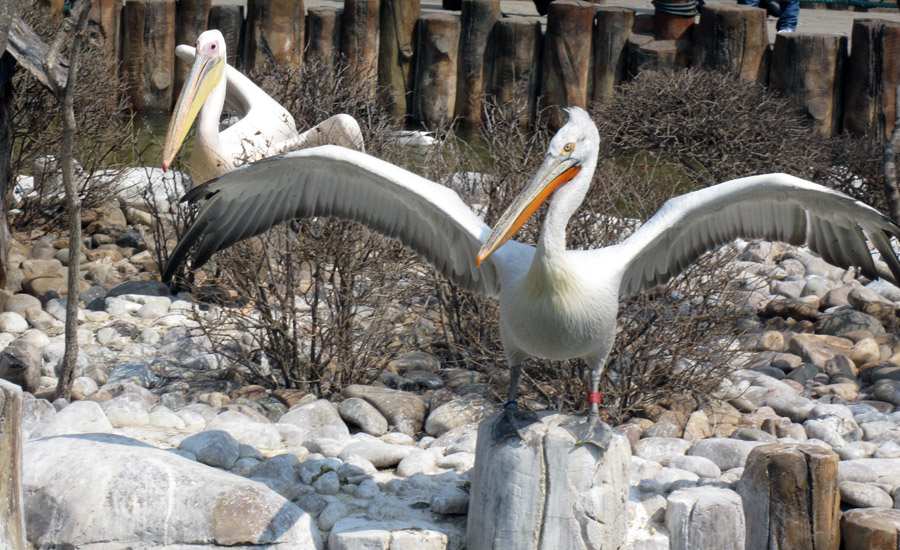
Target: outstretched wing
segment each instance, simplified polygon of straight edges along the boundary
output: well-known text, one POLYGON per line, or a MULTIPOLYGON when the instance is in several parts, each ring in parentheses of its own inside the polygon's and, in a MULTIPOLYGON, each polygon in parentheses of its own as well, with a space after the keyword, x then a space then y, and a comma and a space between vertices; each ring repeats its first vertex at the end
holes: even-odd
POLYGON ((192 267, 200 267, 214 253, 242 240, 257 235, 286 220, 316 216, 331 216, 360 223, 400 242, 423 256, 449 279, 471 290, 488 295, 497 295, 499 291, 499 263, 532 255, 534 248, 512 241, 479 267, 475 267, 475 259, 482 240, 490 229, 452 190, 369 155, 332 145, 327 145, 293 152, 241 166, 190 191, 183 200, 192 202, 207 199, 195 221, 179 242, 169 259, 162 279, 169 281, 194 244, 200 242, 192 267))
POLYGON ((857 266, 869 278, 881 276, 895 283, 900 279, 900 262, 890 243, 891 236, 900 238, 900 227, 878 211, 844 194, 787 174, 767 174, 729 181, 671 199, 630 237, 616 246, 615 256, 621 258, 624 271, 619 293, 624 298, 664 283, 678 274, 702 254, 736 238, 757 238, 782 241, 797 245, 806 244, 828 262, 842 267, 857 266), (890 273, 876 268, 867 240, 878 250, 890 273))

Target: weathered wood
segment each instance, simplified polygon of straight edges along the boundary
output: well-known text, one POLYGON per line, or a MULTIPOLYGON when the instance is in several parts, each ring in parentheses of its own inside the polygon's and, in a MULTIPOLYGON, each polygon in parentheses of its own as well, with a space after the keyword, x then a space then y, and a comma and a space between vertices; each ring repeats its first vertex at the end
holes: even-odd
POLYGON ((341 34, 341 51, 346 68, 348 77, 368 84, 373 98, 376 90, 378 63, 380 18, 379 13, 379 0, 345 0, 340 30, 341 34))
POLYGON ((614 87, 622 82, 625 78, 626 58, 626 51, 625 47, 634 22, 634 11, 630 9, 614 7, 597 7, 595 14, 595 27, 593 33, 593 54, 592 85, 591 97, 593 101, 601 102, 609 100, 613 96, 614 87))
POLYGON ((420 14, 420 0, 384 0, 381 6, 380 45, 378 60, 378 85, 383 90, 386 107, 394 119, 401 120, 409 114, 414 76, 414 55, 415 51, 414 30, 420 14))
MULTIPOLYGON (((207 29, 207 24, 212 2, 212 0, 179 0, 176 5, 175 45, 194 45, 199 35, 207 29)), ((180 62, 175 64, 175 90, 181 90, 190 70, 190 66, 180 62)), ((229 51, 226 45, 226 52, 229 51)))
POLYGON ((240 54, 240 45, 241 33, 244 19, 243 14, 243 8, 240 6, 213 6, 209 12, 207 28, 212 29, 218 29, 222 34, 225 40, 227 59, 228 63, 234 67, 239 64, 240 54))
MULTIPOLYGON (((11 247, 12 237, 9 221, 9 215, 11 192, 13 184, 10 169, 10 162, 12 155, 12 129, 10 124, 12 112, 13 89, 12 78, 15 68, 15 60, 7 50, 0 55, 0 289, 6 288, 9 266, 9 252, 11 247)), ((8 17, 10 11, 5 11, 6 21, 10 21, 8 17)), ((6 9, 0 5, 0 10, 6 9)), ((0 17, 4 17, 1 10, 0 17)))
POLYGON ((835 35, 816 35, 797 32, 777 35, 773 51, 769 80, 769 87, 791 100, 813 120, 817 133, 827 136, 840 131, 843 68, 847 54, 847 38, 835 35))
POLYGON ((317 7, 308 9, 307 20, 307 37, 306 60, 320 65, 327 70, 333 69, 336 57, 340 50, 340 33, 341 9, 326 7, 317 7))
MULTIPOLYGON (((655 40, 678 40, 684 38, 688 38, 691 28, 695 23, 696 14, 688 16, 668 13, 655 9, 653 16, 653 29, 655 40)), ((687 4, 691 0, 669 0, 675 3, 682 3, 687 4)))
POLYGON ((511 17, 502 19, 496 23, 493 37, 486 52, 486 63, 484 81, 484 93, 509 116, 518 117, 520 128, 527 129, 533 121, 538 80, 538 67, 541 33, 541 24, 539 19, 531 17, 511 17))
POLYGON ((155 1, 127 1, 123 10, 123 48, 122 53, 124 78, 129 87, 129 94, 134 108, 138 111, 168 111, 171 107, 174 94, 175 2, 171 0, 163 0, 155 1))
POLYGON ((646 70, 663 72, 686 68, 690 65, 693 44, 688 40, 656 40, 652 34, 644 32, 633 32, 629 37, 626 44, 626 50, 627 66, 626 71, 629 78, 633 78, 642 71, 646 70))
POLYGON ((432 124, 449 121, 452 117, 455 104, 458 44, 460 28, 459 17, 451 14, 431 13, 420 16, 417 43, 417 53, 413 102, 413 118, 426 124, 432 124))
POLYGON ((613 550, 625 548, 631 451, 626 436, 613 434, 604 450, 591 443, 576 444, 573 434, 560 424, 577 419, 567 415, 544 413, 539 421, 525 428, 524 440, 509 438, 498 444, 492 440, 493 425, 500 415, 496 415, 482 422, 478 430, 467 525, 468 548, 475 550, 586 550, 592 548, 613 550))
POLYGON ((89 14, 89 20, 96 28, 99 32, 96 34, 102 39, 108 54, 115 59, 119 59, 120 47, 120 35, 121 29, 120 25, 123 6, 122 0, 93 0, 91 10, 89 14))
POLYGON ((844 512, 841 522, 843 548, 848 549, 885 550, 896 550, 900 545, 900 510, 883 508, 858 508, 844 512))
POLYGON ((24 504, 21 481, 23 462, 23 443, 21 435, 22 400, 22 390, 16 385, 0 379, 0 480, 0 540, 4 549, 17 550, 25 550, 24 504))
MULTIPOLYGON (((19 15, 13 15, 11 26, 9 30, 7 50, 21 66, 30 72, 46 87, 50 87, 49 79, 43 68, 43 61, 48 53, 49 47, 27 24, 19 15)), ((64 86, 67 80, 68 63, 60 54, 55 65, 56 77, 64 86)))
POLYGON ((694 33, 695 40, 692 61, 694 66, 733 74, 745 82, 757 82, 760 78, 760 69, 768 44, 768 40, 765 11, 755 7, 726 4, 709 4, 703 9, 698 26, 694 33))
POLYGON ((482 111, 482 101, 485 51, 487 47, 489 36, 496 22, 501 18, 500 0, 463 0, 460 21, 460 31, 456 103, 456 115, 464 120, 469 126, 480 126, 482 111))
POLYGON ((852 28, 851 49, 846 84, 843 123, 844 131, 858 135, 871 134, 877 141, 884 142, 893 130, 895 115, 895 93, 900 72, 897 61, 900 57, 900 23, 877 19, 856 19, 852 28))
POLYGON ((751 550, 838 550, 840 543, 840 496, 837 479, 838 454, 811 444, 773 444, 759 446, 751 451, 737 489, 743 500, 746 524, 746 549, 751 550))
POLYGON ((588 81, 594 14, 594 5, 580 0, 558 0, 551 3, 548 15, 546 32, 543 45, 541 89, 539 100, 539 110, 552 130, 559 129, 566 119, 562 108, 574 106, 585 108, 587 104, 588 81))
POLYGON ((285 67, 299 68, 302 64, 305 27, 305 9, 303 0, 247 0, 247 10, 246 31, 244 37, 243 67, 246 72, 253 70, 263 70, 267 63, 285 67))

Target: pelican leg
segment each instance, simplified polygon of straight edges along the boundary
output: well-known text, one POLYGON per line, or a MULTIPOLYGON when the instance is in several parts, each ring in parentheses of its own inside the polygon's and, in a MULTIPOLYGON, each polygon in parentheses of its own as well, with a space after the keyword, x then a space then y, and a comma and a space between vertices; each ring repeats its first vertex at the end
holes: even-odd
POLYGON ((519 411, 516 399, 517 388, 521 372, 521 365, 510 365, 510 379, 508 400, 504 407, 504 414, 493 424, 492 437, 495 443, 501 443, 509 437, 516 437, 524 440, 524 430, 529 425, 538 421, 537 415, 530 411, 519 411))
POLYGON ((589 395, 590 407, 590 413, 584 418, 570 420, 560 424, 575 436, 576 445, 587 444, 592 444, 604 451, 608 448, 612 433, 612 429, 605 423, 600 420, 599 413, 600 396, 599 389, 600 380, 605 363, 605 359, 591 369, 590 391, 589 395))

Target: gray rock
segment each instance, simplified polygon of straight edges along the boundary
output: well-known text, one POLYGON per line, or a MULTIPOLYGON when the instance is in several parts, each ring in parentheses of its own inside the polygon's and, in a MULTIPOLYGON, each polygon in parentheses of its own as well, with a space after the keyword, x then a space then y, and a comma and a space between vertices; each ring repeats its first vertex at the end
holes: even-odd
POLYGON ((693 456, 701 456, 709 459, 723 471, 744 466, 750 451, 760 443, 754 442, 722 438, 710 438, 694 442, 686 454, 693 456))
POLYGON ((803 424, 807 434, 810 439, 819 439, 825 442, 833 448, 838 448, 847 444, 843 437, 833 428, 831 424, 823 420, 808 420, 803 424))
POLYGON ((50 402, 44 399, 29 399, 25 398, 23 402, 21 420, 21 431, 23 440, 28 440, 33 432, 39 427, 46 423, 50 422, 56 414, 56 410, 50 402))
POLYGON ((144 388, 155 388, 160 382, 160 378, 155 369, 162 364, 151 361, 140 360, 117 366, 110 372, 108 382, 117 382, 130 380, 134 381, 144 388))
POLYGON ((859 330, 865 330, 870 332, 876 337, 883 335, 885 331, 880 321, 868 314, 848 307, 840 309, 830 313, 823 313, 816 322, 814 328, 817 334, 821 334, 837 336, 859 330))
MULTIPOLYGON (((239 412, 231 410, 226 410, 219 414, 207 424, 206 429, 224 431, 231 435, 237 442, 248 445, 261 450, 274 450, 282 448, 281 434, 273 425, 267 422, 256 421, 239 412)), ((260 414, 260 418, 265 419, 260 414)))
POLYGON ((70 404, 61 410, 48 422, 35 430, 32 435, 36 438, 72 434, 97 433, 110 433, 113 428, 99 404, 92 401, 78 401, 70 404))
POLYGON ((900 381, 886 379, 882 379, 875 383, 872 388, 873 394, 876 399, 889 403, 900 406, 900 381))
MULTIPOLYGON (((443 531, 449 527, 445 524, 440 527, 425 521, 416 519, 396 519, 389 521, 370 521, 360 518, 351 517, 340 521, 334 525, 328 540, 328 550, 361 550, 390 548, 416 550, 446 550, 449 546, 449 537, 443 531)), ((459 535, 454 539, 459 540, 463 535, 459 535)))
POLYGON ((398 476, 405 477, 410 477, 417 474, 431 474, 437 466, 437 459, 439 455, 435 452, 430 450, 416 450, 401 460, 397 466, 395 472, 398 476))
POLYGON ((421 431, 425 420, 426 408, 425 404, 418 396, 405 392, 381 388, 357 385, 350 385, 343 390, 344 397, 361 397, 376 407, 396 430, 409 435, 413 435, 421 431))
POLYGON ((108 419, 114 428, 144 426, 150 423, 148 408, 147 403, 132 394, 124 394, 102 404, 108 419))
POLYGON ((765 405, 771 407, 777 415, 787 417, 793 422, 797 423, 801 423, 808 419, 809 414, 816 405, 816 403, 806 398, 793 394, 772 394, 765 400, 765 405))
POLYGON ((35 346, 25 340, 19 339, 11 343, 0 352, 0 378, 18 385, 24 390, 33 394, 40 388, 41 369, 42 365, 41 358, 41 351, 35 346))
POLYGON ((33 309, 42 310, 42 305, 39 299, 26 293, 19 293, 8 297, 4 305, 3 310, 5 312, 14 312, 25 318, 27 310, 33 309))
POLYGON ((849 481, 841 481, 839 487, 841 498, 841 503, 853 508, 863 508, 880 507, 889 508, 893 507, 893 499, 886 491, 872 484, 849 481))
POLYGON ((469 495, 467 491, 452 483, 448 483, 432 498, 431 505, 431 510, 436 513, 447 515, 465 515, 468 511, 469 495))
POLYGON ((257 465, 250 471, 250 476, 256 478, 267 478, 276 479, 281 481, 288 485, 298 483, 300 480, 297 470, 300 464, 299 460, 296 456, 289 454, 282 454, 267 459, 259 460, 257 465))
POLYGON ((838 463, 838 473, 837 477, 838 481, 849 481, 863 483, 875 482, 878 477, 877 473, 871 468, 861 461, 853 461, 843 460, 838 463))
POLYGON ((899 445, 893 441, 885 441, 873 452, 872 456, 875 458, 896 458, 900 457, 900 445, 899 445))
POLYGON ((370 499, 382 494, 377 484, 371 479, 366 479, 361 482, 356 489, 355 496, 359 498, 370 499))
POLYGON ((418 450, 416 447, 386 443, 379 441, 358 441, 345 447, 338 457, 342 460, 347 460, 351 457, 363 458, 379 468, 393 467, 409 455, 418 450))
POLYGON ((690 487, 696 486, 699 481, 699 476, 692 472, 675 468, 664 467, 657 475, 654 479, 659 488, 658 493, 667 494, 673 491, 690 487))
POLYGON ((401 374, 405 374, 409 371, 418 371, 437 372, 440 367, 440 363, 438 359, 427 353, 419 351, 412 351, 400 355, 396 357, 389 362, 388 367, 396 371, 401 374))
POLYGON ((340 500, 336 500, 329 503, 316 518, 316 522, 319 528, 323 531, 330 531, 337 522, 347 516, 349 512, 346 506, 340 500))
POLYGON ((313 517, 317 517, 328 504, 328 501, 321 495, 314 493, 307 493, 298 497, 294 502, 313 517))
POLYGON ((311 431, 327 425, 336 423, 343 424, 338 408, 332 403, 323 399, 318 400, 301 406, 291 410, 283 415, 279 421, 280 423, 292 424, 311 431))
POLYGON ((872 456, 878 446, 874 444, 875 443, 859 441, 850 443, 842 447, 835 449, 842 461, 865 458, 872 456))
POLYGON ((312 484, 313 487, 317 493, 325 495, 334 495, 340 492, 341 484, 338 475, 335 471, 328 471, 319 476, 312 484))
POLYGON ((479 422, 494 413, 494 406, 481 395, 471 394, 453 399, 437 407, 429 414, 425 424, 425 432, 436 437, 441 435, 454 428, 467 424, 479 422))
POLYGON ((666 511, 666 526, 670 536, 669 548, 673 550, 690 550, 704 548, 722 550, 743 550, 745 546, 745 521, 741 497, 733 490, 711 487, 698 487, 678 490, 668 496, 666 511))
POLYGON ((722 473, 721 469, 713 462, 709 459, 701 456, 677 456, 669 459, 668 463, 670 467, 688 471, 693 473, 701 477, 712 478, 718 478, 722 473))
POLYGON ((27 320, 21 315, 14 312, 7 311, 0 313, 0 332, 4 332, 18 334, 23 332, 29 328, 27 320))
POLYGON ((208 430, 192 435, 182 441, 178 448, 193 453, 201 463, 226 469, 231 469, 240 456, 239 444, 229 433, 219 430, 208 430))
POLYGON ((129 281, 120 284, 112 288, 108 291, 107 296, 112 297, 127 295, 160 296, 171 296, 168 286, 158 281, 129 281))
POLYGON ((361 398, 349 398, 342 401, 338 407, 339 412, 341 417, 348 422, 360 427, 364 432, 377 436, 385 434, 388 429, 388 422, 384 417, 373 405, 361 398))
POLYGON ((683 456, 692 445, 690 441, 675 438, 653 437, 640 439, 634 446, 632 450, 634 455, 644 459, 654 461, 666 466, 671 458, 679 456, 683 456))

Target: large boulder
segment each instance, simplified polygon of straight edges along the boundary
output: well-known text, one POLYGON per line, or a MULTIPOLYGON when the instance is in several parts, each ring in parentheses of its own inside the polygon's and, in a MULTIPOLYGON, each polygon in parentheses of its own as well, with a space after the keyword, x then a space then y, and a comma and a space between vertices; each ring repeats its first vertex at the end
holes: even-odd
POLYGON ((86 434, 32 440, 25 445, 23 486, 25 494, 26 530, 29 542, 37 547, 102 548, 106 550, 159 547, 178 548, 190 546, 192 550, 220 548, 241 549, 264 547, 274 549, 321 550, 322 545, 317 528, 308 514, 264 485, 198 463, 168 451, 161 450, 126 437, 108 434, 86 434))

